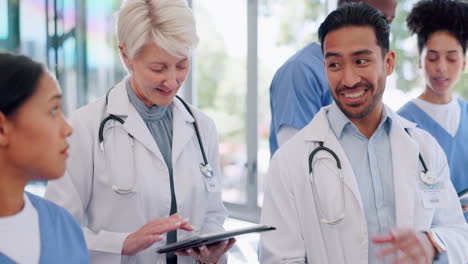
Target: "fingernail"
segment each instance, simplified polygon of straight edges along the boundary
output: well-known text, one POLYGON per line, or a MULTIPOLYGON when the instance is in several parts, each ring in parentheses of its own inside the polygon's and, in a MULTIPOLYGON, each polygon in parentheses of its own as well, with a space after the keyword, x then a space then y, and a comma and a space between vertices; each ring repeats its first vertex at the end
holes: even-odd
POLYGON ((179 226, 183 223, 181 222, 176 222, 175 225, 177 226, 179 226))
POLYGON ((228 244, 228 240, 224 240, 223 243, 224 244, 228 244))
POLYGON ((187 249, 187 252, 190 253, 192 252, 192 249, 187 249))

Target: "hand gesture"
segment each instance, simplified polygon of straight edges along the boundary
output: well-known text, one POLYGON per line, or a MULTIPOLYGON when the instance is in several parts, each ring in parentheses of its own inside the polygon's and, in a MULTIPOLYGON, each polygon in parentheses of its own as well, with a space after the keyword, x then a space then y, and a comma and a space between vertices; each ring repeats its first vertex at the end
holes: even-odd
POLYGON ((134 255, 143 250, 147 248, 153 244, 163 239, 162 234, 171 231, 178 229, 182 229, 188 231, 192 231, 193 229, 187 221, 188 220, 181 219, 177 214, 173 214, 167 218, 159 218, 149 222, 135 232, 129 235, 124 242, 122 250, 122 255, 134 255))
POLYGON ((393 260, 392 264, 404 263, 423 264, 427 264, 432 263, 436 252, 434 247, 425 233, 413 231, 414 230, 397 230, 393 231, 390 231, 388 235, 379 236, 372 238, 372 241, 377 244, 388 244, 388 247, 376 253, 378 257, 382 257, 399 252, 403 253, 400 258, 393 260))

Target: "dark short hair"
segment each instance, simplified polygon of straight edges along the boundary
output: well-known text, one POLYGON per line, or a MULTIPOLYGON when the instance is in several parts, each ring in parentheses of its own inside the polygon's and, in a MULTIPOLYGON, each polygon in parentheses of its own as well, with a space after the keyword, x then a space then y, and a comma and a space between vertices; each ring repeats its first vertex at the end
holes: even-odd
POLYGON ((349 0, 338 0, 337 5, 338 7, 346 3, 353 2, 358 2, 358 0, 353 0, 355 1, 349 0))
POLYGON ((36 62, 25 56, 8 53, 0 53, 0 111, 8 117, 14 114, 23 103, 33 95, 38 85, 39 80, 42 74, 45 70, 41 64, 36 62))
POLYGON ((378 46, 380 46, 382 50, 382 55, 386 54, 389 49, 389 42, 390 28, 386 18, 382 12, 366 3, 358 2, 360 3, 347 3, 341 6, 337 9, 329 14, 319 28, 318 33, 319 39, 323 50, 325 37, 331 32, 348 26, 357 26, 370 27, 374 29, 375 34, 378 46))
POLYGON ((419 52, 421 53, 428 40, 432 34, 438 31, 447 31, 457 39, 461 46, 465 54, 466 52, 468 41, 468 3, 454 0, 422 0, 415 5, 406 19, 408 28, 412 33, 417 35, 419 52))

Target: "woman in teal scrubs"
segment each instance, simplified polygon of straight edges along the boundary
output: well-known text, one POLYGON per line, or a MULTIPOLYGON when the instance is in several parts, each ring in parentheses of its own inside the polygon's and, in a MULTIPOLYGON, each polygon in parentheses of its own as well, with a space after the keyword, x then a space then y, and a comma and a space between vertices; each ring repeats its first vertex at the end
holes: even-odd
POLYGON ((61 177, 65 170, 68 146, 67 139, 72 134, 72 129, 65 120, 61 112, 61 91, 56 81, 43 66, 24 56, 0 53, 0 192, 0 263, 89 263, 89 256, 81 229, 68 212, 51 202, 24 191, 25 185, 31 181, 47 181, 61 177))
MULTIPOLYGON (((417 36, 420 57, 419 64, 423 71, 425 83, 425 88, 422 94, 402 107, 398 112, 402 116, 418 124, 419 127, 427 131, 435 137, 444 150, 447 157, 451 175, 451 179, 458 193, 468 187, 468 145, 466 141, 468 134, 468 103, 453 94, 453 89, 466 67, 467 60, 466 55, 468 36, 468 3, 460 1, 432 0, 423 0, 416 4, 407 18, 408 29, 417 36)), ((465 219, 468 219, 468 214, 465 210, 465 219)))

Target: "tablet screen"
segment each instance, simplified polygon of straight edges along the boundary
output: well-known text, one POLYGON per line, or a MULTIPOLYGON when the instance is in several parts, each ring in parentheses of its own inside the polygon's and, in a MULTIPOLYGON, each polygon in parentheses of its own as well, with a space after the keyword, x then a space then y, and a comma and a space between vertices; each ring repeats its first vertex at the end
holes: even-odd
POLYGON ((239 235, 258 232, 263 232, 275 230, 276 228, 271 226, 261 225, 257 225, 249 227, 232 230, 205 234, 197 236, 191 238, 167 245, 158 249, 157 248, 157 253, 164 253, 196 247, 203 245, 208 245, 217 243, 217 242, 229 239, 239 235))

